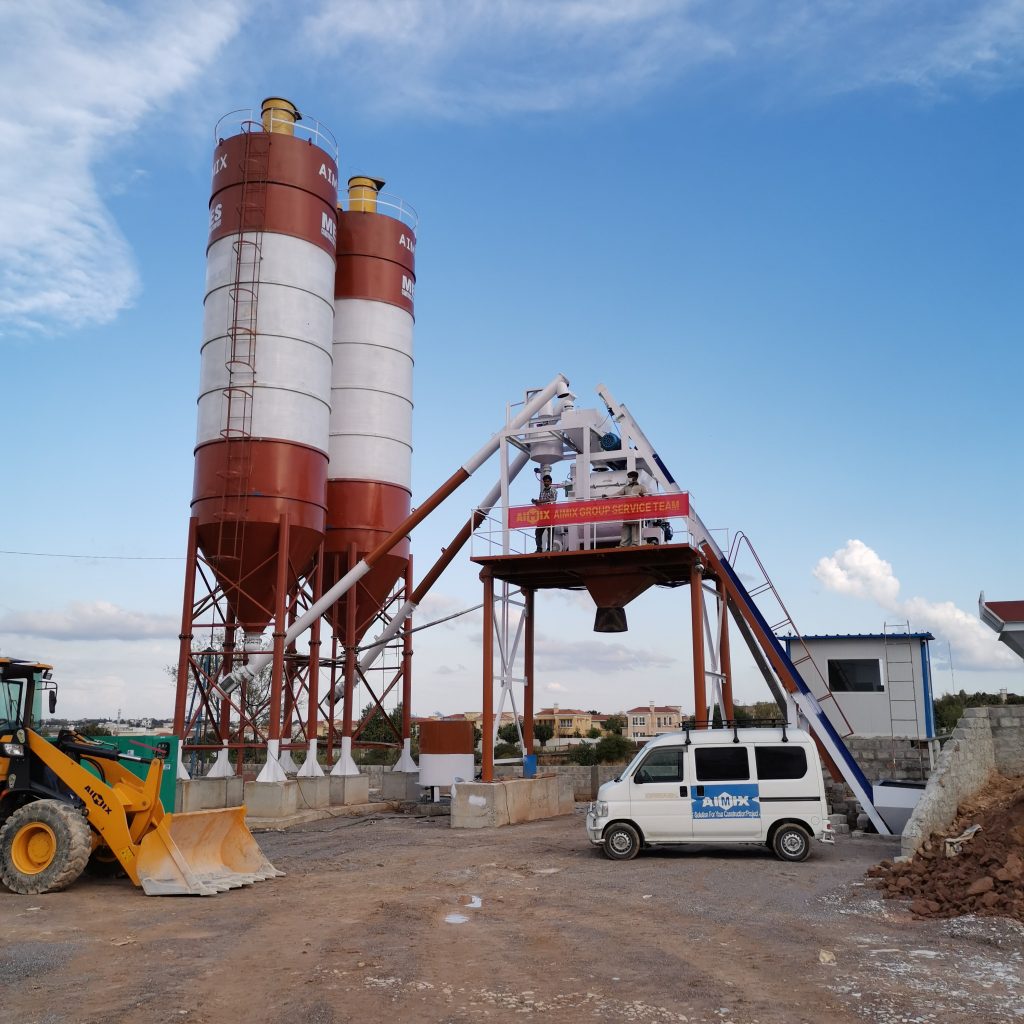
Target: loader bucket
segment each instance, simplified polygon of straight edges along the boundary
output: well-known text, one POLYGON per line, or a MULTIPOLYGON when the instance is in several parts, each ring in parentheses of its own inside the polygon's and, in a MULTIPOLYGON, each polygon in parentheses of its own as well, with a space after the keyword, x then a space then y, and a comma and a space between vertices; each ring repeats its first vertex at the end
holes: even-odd
POLYGON ((147 895, 210 895, 284 874, 269 863, 245 824, 245 807, 230 808, 168 815, 142 839, 137 866, 140 883, 147 895))

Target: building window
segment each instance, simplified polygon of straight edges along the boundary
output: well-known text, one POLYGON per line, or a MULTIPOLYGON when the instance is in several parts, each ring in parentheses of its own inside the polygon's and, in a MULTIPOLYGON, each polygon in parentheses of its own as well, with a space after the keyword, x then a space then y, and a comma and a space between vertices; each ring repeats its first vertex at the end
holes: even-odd
POLYGON ((570 729, 572 726, 572 719, 559 719, 559 727, 563 729, 570 729))
POLYGON ((789 744, 789 746, 767 747, 755 747, 755 759, 759 780, 802 779, 807 773, 807 759, 804 749, 789 744))
POLYGON ((635 728, 644 724, 643 718, 636 716, 632 717, 632 724, 635 728))
POLYGON ((750 776, 748 755, 745 747, 732 747, 699 748, 695 750, 696 773, 698 781, 705 782, 747 780, 750 776))
POLYGON ((828 659, 828 682, 830 690, 834 692, 883 692, 880 665, 878 659, 828 659))
POLYGON ((651 752, 645 759, 635 774, 634 778, 636 782, 648 783, 683 782, 685 778, 684 769, 684 750, 680 748, 666 748, 662 747, 651 752))

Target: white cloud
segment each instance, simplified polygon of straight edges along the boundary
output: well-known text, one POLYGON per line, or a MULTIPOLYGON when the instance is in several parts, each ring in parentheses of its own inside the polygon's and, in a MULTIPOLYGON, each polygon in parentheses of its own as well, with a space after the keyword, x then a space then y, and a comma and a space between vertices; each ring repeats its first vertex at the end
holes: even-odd
POLYGON ((351 73, 347 87, 364 90, 362 102, 399 111, 458 117, 553 111, 608 104, 621 105, 705 68, 727 75, 761 74, 774 90, 820 95, 894 83, 933 93, 954 79, 995 87, 1020 81, 1024 36, 1024 0, 830 0, 798 0, 784 5, 765 0, 577 0, 369 0, 325 1, 300 30, 330 59, 342 58, 351 73))
POLYGON ((131 302, 139 287, 131 249, 106 206, 96 179, 96 166, 152 112, 193 81, 236 30, 240 16, 238 0, 180 0, 176 3, 124 8, 99 0, 35 0, 6 7, 0 77, 4 158, 0 165, 0 191, 5 201, 0 226, 0 322, 22 331, 106 323, 131 302))
POLYGON ((894 608, 900 587, 898 579, 893 575, 892 566, 859 540, 854 539, 847 542, 846 546, 836 551, 833 556, 820 559, 813 573, 827 588, 836 592, 869 598, 888 608, 894 608))
POLYGON ((631 673, 648 669, 666 668, 675 664, 675 659, 649 648, 639 649, 621 643, 596 638, 584 641, 567 641, 537 634, 535 641, 535 653, 537 674, 542 676, 553 672, 595 672, 600 674, 631 673))
POLYGON ((555 682, 545 684, 544 689, 549 692, 556 693, 561 693, 566 691, 566 689, 562 684, 555 682))
POLYGON ((1019 660, 999 644, 995 634, 974 615, 967 613, 949 601, 933 602, 919 596, 901 600, 899 596, 900 585, 889 563, 880 558, 876 552, 859 540, 853 539, 831 556, 820 559, 814 570, 815 577, 829 590, 873 601, 886 611, 907 619, 912 628, 931 632, 952 646, 954 665, 963 669, 996 670, 1019 666, 1019 660))
POLYGON ((176 638, 180 624, 173 616, 144 614, 127 610, 107 601, 98 600, 89 602, 73 602, 61 611, 35 611, 11 613, 0 618, 0 635, 37 638, 43 640, 107 640, 136 641, 158 638, 176 638))

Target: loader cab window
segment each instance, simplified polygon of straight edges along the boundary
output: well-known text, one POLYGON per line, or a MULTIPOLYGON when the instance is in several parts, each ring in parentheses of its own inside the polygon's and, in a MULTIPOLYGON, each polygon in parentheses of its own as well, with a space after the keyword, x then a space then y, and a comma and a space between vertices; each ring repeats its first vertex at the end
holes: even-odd
POLYGON ((683 748, 663 748, 652 750, 639 766, 632 781, 637 784, 682 782, 685 780, 684 763, 685 752, 683 748))
POLYGON ((12 729, 20 726, 22 721, 21 712, 21 706, 24 690, 24 684, 21 680, 3 679, 0 683, 0 729, 12 729))

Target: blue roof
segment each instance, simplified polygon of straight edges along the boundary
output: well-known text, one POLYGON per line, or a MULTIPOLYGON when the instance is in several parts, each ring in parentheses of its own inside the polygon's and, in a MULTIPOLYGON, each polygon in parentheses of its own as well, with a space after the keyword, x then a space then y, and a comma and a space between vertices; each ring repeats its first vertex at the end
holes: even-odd
MULTIPOLYGON (((911 633, 893 633, 823 634, 818 635, 806 634, 798 638, 808 641, 831 640, 901 640, 912 639, 935 640, 934 635, 929 632, 913 632, 911 633)), ((777 635, 777 639, 781 640, 792 639, 798 639, 797 634, 777 635)))

